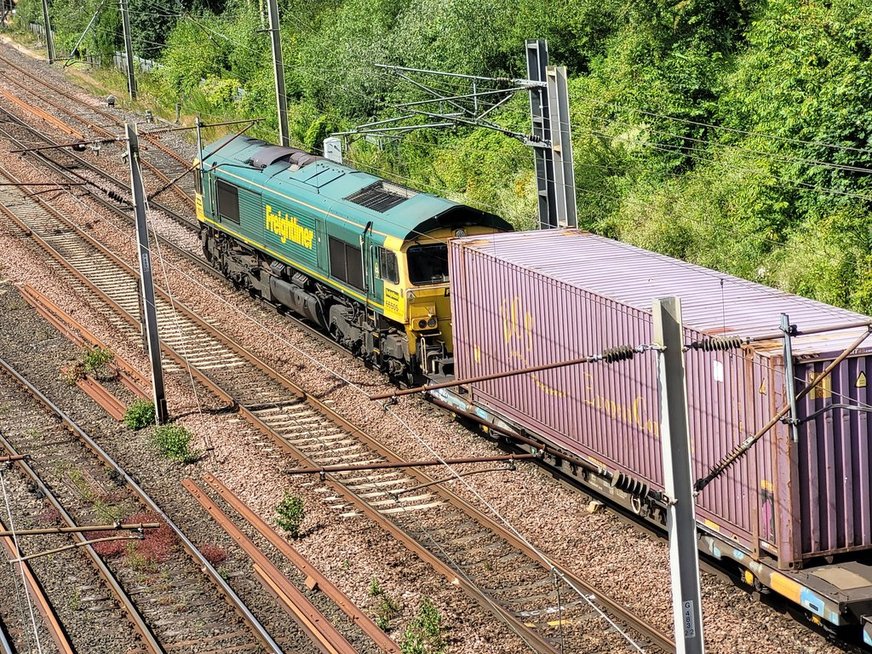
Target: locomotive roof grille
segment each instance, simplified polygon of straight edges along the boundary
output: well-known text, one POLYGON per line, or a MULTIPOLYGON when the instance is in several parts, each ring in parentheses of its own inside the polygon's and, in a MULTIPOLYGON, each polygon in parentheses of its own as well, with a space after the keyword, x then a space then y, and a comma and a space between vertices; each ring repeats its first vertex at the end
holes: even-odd
POLYGON ((416 194, 414 191, 386 181, 380 180, 349 195, 345 199, 372 210, 383 213, 402 203, 416 194))

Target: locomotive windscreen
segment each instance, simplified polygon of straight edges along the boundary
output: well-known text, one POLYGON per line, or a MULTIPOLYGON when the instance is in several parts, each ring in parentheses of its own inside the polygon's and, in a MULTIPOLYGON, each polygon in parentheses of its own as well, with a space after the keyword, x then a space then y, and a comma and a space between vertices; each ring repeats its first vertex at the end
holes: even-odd
POLYGON ((420 285, 445 282, 449 280, 447 249, 447 245, 442 244, 411 246, 407 252, 407 257, 410 283, 420 285))

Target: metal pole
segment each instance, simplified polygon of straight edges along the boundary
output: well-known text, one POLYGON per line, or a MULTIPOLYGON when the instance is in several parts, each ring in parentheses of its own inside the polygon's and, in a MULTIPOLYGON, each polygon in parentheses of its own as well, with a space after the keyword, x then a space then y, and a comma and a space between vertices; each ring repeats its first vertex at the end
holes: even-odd
POLYGON ((550 114, 551 148, 554 192, 556 200, 557 227, 577 227, 577 208, 574 169, 574 160, 571 136, 567 74, 565 66, 556 67, 549 66, 546 72, 550 114))
MULTIPOLYGON (((554 182, 554 168, 551 148, 552 130, 549 105, 548 88, 541 86, 531 86, 530 91, 530 106, 535 167, 537 182, 539 221, 539 229, 549 229, 558 227, 556 209, 556 196, 554 182)), ((526 40, 526 47, 528 78, 532 81, 546 83, 546 71, 548 63, 547 41, 543 40, 526 40)))
POLYGON ((790 409, 784 421, 790 426, 793 442, 798 443, 799 437, 798 424, 797 420, 798 416, 795 386, 795 380, 794 361, 792 353, 792 337, 795 332, 795 326, 790 325, 788 314, 782 313, 781 316, 780 328, 784 335, 783 342, 783 348, 785 383, 785 389, 789 402, 790 409))
POLYGON ((281 48, 281 41, 279 17, 277 0, 268 0, 269 31, 271 36, 272 51, 274 68, 274 76, 277 100, 280 144, 284 146, 289 146, 289 134, 287 114, 287 101, 285 89, 283 62, 281 48))
POLYGON ((655 300, 653 305, 654 329, 654 342, 664 348, 658 358, 658 363, 661 415, 661 449, 665 492, 670 501, 667 513, 667 527, 669 538, 670 568, 676 650, 677 654, 704 654, 704 647, 694 500, 683 353, 683 332, 679 299, 673 297, 655 300))
POLYGON ((44 23, 45 34, 48 62, 49 64, 53 63, 55 59, 55 51, 53 39, 49 9, 48 0, 42 0, 42 7, 44 23))
POLYGON ((55 527, 26 529, 22 529, 14 531, 0 530, 0 537, 15 536, 78 533, 82 533, 102 531, 132 530, 141 531, 144 529, 155 529, 160 528, 161 523, 114 523, 107 525, 90 525, 70 527, 55 527))
POLYGON ((126 128, 128 143, 128 157, 131 175, 131 188, 133 192, 134 211, 136 220, 137 240, 140 262, 140 284, 143 310, 141 315, 144 322, 151 364, 156 424, 162 424, 168 421, 168 414, 163 381, 160 349, 150 255, 145 206, 145 196, 139 164, 138 136, 134 125, 127 123, 126 128))
POLYGON ((131 100, 135 100, 137 96, 137 88, 135 79, 133 55, 130 26, 129 21, 129 14, 126 0, 119 0, 125 46, 128 89, 131 100))
POLYGON ((357 471, 366 471, 386 469, 394 469, 418 467, 428 467, 446 465, 454 465, 489 462, 515 461, 539 458, 537 454, 522 454, 517 454, 486 457, 473 457, 438 460, 424 460, 404 462, 384 462, 364 464, 337 465, 286 470, 286 474, 292 475, 313 474, 321 474, 357 471))
POLYGON ((198 165, 202 170, 203 160, 203 151, 202 128, 202 123, 199 114, 195 117, 196 134, 197 156, 198 165))
POLYGON ((102 0, 96 11, 94 13, 85 29, 70 52, 70 59, 65 63, 64 67, 68 66, 76 55, 79 47, 88 33, 91 29, 105 4, 106 0, 102 0))

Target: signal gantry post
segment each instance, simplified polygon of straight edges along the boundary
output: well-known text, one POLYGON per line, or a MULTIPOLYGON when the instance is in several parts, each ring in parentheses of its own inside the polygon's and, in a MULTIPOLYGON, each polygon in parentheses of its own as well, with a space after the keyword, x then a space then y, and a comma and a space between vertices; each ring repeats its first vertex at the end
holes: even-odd
POLYGON ((163 424, 169 420, 163 380, 154 290, 152 276, 152 269, 146 217, 145 196, 139 163, 138 135, 134 126, 128 123, 126 127, 128 146, 128 158, 131 175, 131 184, 136 222, 137 241, 140 263, 140 285, 142 313, 141 318, 144 322, 149 356, 151 363, 153 392, 156 423, 163 424))
MULTIPOLYGON (((495 78, 379 64, 375 65, 398 76, 430 98, 399 104, 395 108, 403 110, 404 115, 363 124, 350 131, 336 133, 332 136, 350 137, 366 135, 390 136, 417 129, 453 128, 459 126, 484 127, 517 139, 534 150, 536 172, 540 229, 577 226, 577 208, 566 67, 548 66, 547 42, 543 40, 527 40, 528 79, 495 78), (526 134, 509 130, 490 119, 489 114, 506 103, 516 92, 529 91, 532 133, 526 134), (470 83, 470 91, 454 93, 437 88, 432 79, 449 80, 470 83)), ((342 158, 331 149, 330 159, 342 158)), ((325 141, 325 154, 329 147, 325 141)))
POLYGON ((54 62, 56 58, 52 31, 50 14, 48 0, 42 0, 42 8, 48 62, 50 64, 54 62))
POLYGON ((268 0, 268 14, 271 43, 278 114, 280 144, 286 147, 290 145, 287 112, 287 100, 284 76, 284 70, 281 43, 279 13, 277 0, 268 0))

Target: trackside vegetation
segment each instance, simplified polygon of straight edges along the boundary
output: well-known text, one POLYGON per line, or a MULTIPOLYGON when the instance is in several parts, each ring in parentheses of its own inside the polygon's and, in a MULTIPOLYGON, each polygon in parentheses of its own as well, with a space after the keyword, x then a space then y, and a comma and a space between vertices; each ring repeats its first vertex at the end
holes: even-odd
MULTIPOLYGON (((740 276, 862 312, 872 313, 872 7, 867 0, 555 0, 280 0, 292 140, 299 146, 316 151, 325 135, 370 120, 397 115, 396 104, 421 98, 415 89, 371 65, 379 62, 489 76, 525 77, 524 38, 547 38, 552 62, 569 67, 580 226, 593 231, 740 276)), ((135 51, 161 66, 140 80, 143 93, 170 115, 177 102, 188 115, 198 112, 206 119, 264 115, 254 134, 274 139, 276 124, 269 46, 257 0, 129 0, 135 51)), ((521 227, 534 225, 536 206, 532 154, 522 143, 492 131, 458 129, 414 132, 399 140, 354 143, 349 158, 356 166, 499 213, 521 227)), ((72 49, 101 0, 53 0, 52 9, 59 48, 72 49)), ((78 54, 105 58, 121 46, 117 3, 106 3, 78 54)), ((518 96, 492 116, 509 130, 529 131, 526 97, 518 96)), ((40 21, 40 0, 19 0, 18 28, 40 21)))

